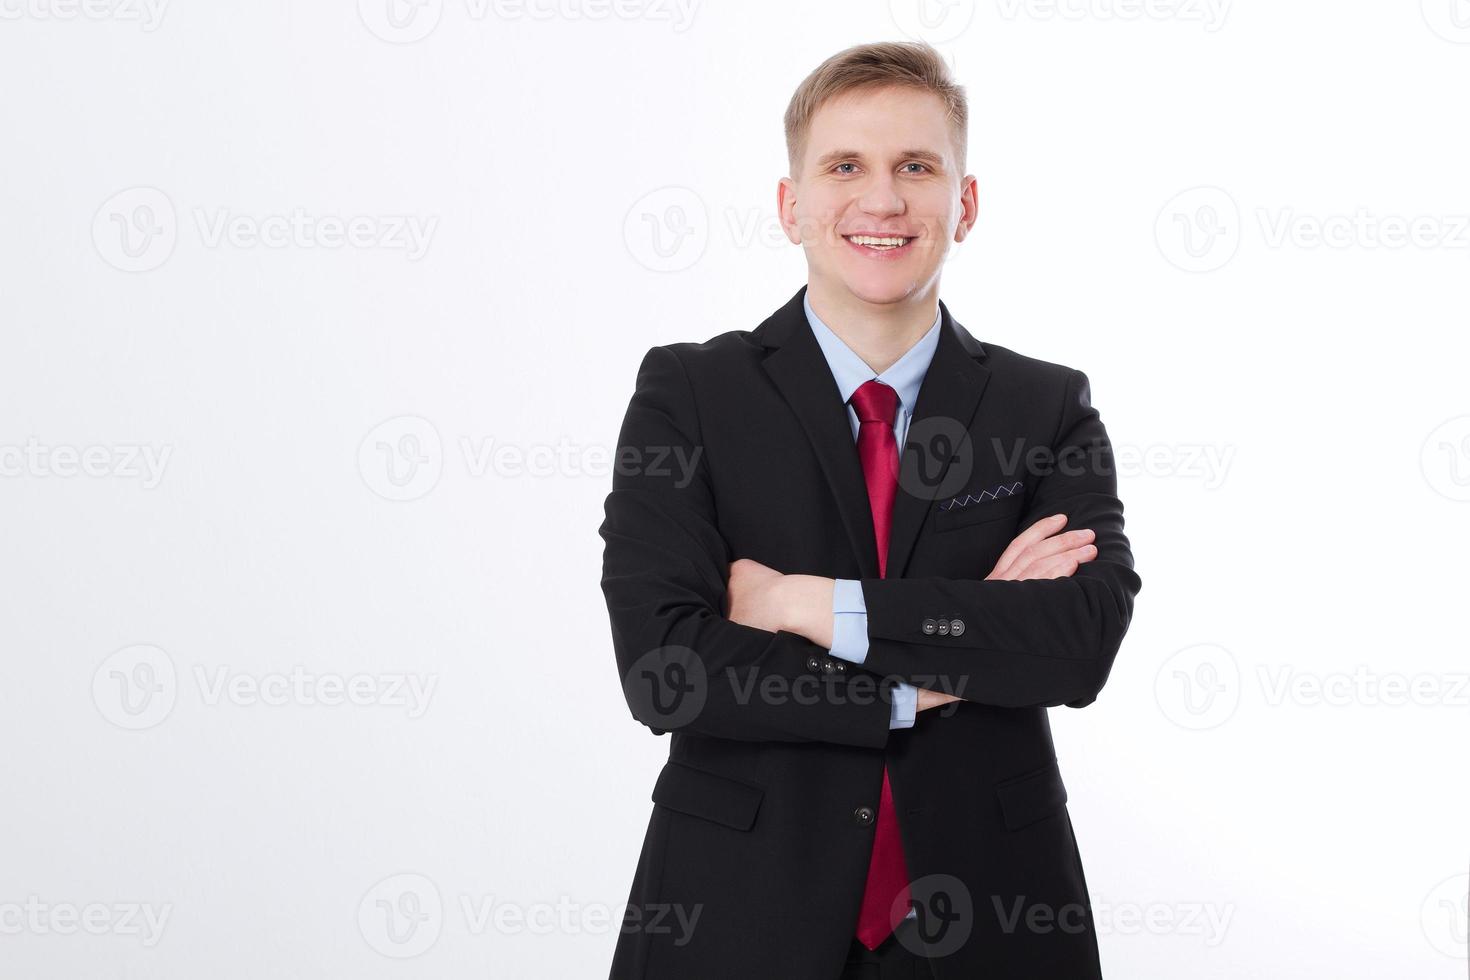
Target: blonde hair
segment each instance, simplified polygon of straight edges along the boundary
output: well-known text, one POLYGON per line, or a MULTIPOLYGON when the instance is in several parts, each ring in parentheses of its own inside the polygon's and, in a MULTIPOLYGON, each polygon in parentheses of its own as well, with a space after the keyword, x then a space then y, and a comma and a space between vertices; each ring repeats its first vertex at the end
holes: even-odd
POLYGON ((800 83, 787 106, 784 121, 789 164, 794 175, 804 152, 812 117, 821 106, 836 96, 858 89, 892 85, 906 86, 934 93, 944 103, 951 126, 961 171, 965 168, 968 114, 968 105, 963 87, 954 82, 947 65, 937 50, 925 42, 878 42, 850 47, 826 59, 800 83))

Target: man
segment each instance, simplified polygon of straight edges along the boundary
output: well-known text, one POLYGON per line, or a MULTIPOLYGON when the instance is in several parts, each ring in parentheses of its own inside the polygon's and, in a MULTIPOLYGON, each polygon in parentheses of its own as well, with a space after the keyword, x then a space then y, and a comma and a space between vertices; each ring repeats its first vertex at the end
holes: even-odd
POLYGON ((1140 585, 1126 537, 1109 442, 1084 373, 975 340, 938 298, 949 243, 963 241, 977 217, 976 185, 965 169, 966 99, 928 45, 885 43, 849 48, 820 65, 795 92, 785 118, 791 176, 778 183, 781 222, 809 260, 808 284, 757 328, 648 350, 620 433, 618 464, 600 533, 605 543, 603 583, 626 700, 636 719, 671 740, 610 973, 614 980, 836 980, 840 977, 1099 978, 1093 917, 1045 709, 1094 702, 1123 639, 1140 585))

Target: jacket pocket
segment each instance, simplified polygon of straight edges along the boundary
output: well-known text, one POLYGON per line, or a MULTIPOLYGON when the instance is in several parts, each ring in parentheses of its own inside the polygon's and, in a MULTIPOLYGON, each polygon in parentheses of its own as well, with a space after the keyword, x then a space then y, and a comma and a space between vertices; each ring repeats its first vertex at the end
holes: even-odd
POLYGON ((1011 495, 988 500, 976 500, 964 496, 948 499, 935 506, 934 514, 934 528, 937 533, 957 528, 1009 518, 1013 520, 1019 516, 1026 499, 1022 493, 1017 492, 1011 495))
POLYGON ((683 763, 671 760, 665 765, 656 782, 652 795, 653 802, 679 812, 709 820, 745 832, 752 827, 764 793, 764 787, 711 772, 683 763))
POLYGON ((1057 763, 1054 761, 1047 766, 996 784, 996 789, 1005 825, 1010 830, 1016 830, 1047 817, 1065 805, 1068 797, 1057 763))

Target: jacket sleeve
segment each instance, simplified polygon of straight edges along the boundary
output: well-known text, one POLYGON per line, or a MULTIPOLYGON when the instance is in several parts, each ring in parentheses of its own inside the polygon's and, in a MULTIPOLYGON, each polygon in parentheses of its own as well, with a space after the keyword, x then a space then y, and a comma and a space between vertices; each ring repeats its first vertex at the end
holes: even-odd
POLYGON ((729 567, 733 559, 719 528, 693 392, 675 351, 653 346, 644 357, 618 439, 612 489, 606 499, 599 533, 604 542, 601 584, 610 616, 613 646, 628 705, 635 719, 659 734, 672 730, 746 741, 822 741, 881 748, 888 739, 893 682, 858 670, 831 673, 812 669, 825 651, 798 634, 784 631, 774 633, 735 623, 724 617, 729 567))
POLYGON ((868 613, 869 648, 864 667, 884 675, 956 694, 965 700, 1002 707, 1063 706, 1082 708, 1096 700, 1123 640, 1141 584, 1126 537, 1112 449, 1098 411, 1091 406, 1089 381, 1083 371, 1071 371, 1057 434, 1053 441, 1050 466, 1033 476, 1036 488, 1020 527, 1057 513, 1066 514, 1065 530, 1091 528, 1098 554, 1067 578, 1015 581, 929 577, 861 580, 868 613), (961 631, 935 629, 939 620, 963 623, 961 631))

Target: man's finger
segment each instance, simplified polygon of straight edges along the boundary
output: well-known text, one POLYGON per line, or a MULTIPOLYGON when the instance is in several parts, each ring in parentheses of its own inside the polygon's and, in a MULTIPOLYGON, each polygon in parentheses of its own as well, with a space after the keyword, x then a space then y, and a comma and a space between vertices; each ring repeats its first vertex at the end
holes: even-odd
POLYGON ((1056 514, 1039 520, 1025 530, 1012 541, 999 558, 990 577, 995 578, 1003 578, 1011 565, 1027 547, 1055 533, 1065 526, 1066 515, 1056 514))
POLYGON ((1096 547, 1090 544, 1036 562, 1026 569, 1023 579, 1048 579, 1062 577, 1071 577, 1080 565, 1096 557, 1096 547))
POLYGON ((1055 534, 1050 537, 1029 546, 1026 550, 1026 559, 1031 560, 1045 558, 1092 543, 1095 535, 1090 529, 1079 529, 1055 534))
POLYGON ((1050 564, 1062 559, 1079 559, 1088 560, 1095 555, 1095 547, 1088 541, 1076 547, 1052 550, 1046 554, 1037 554, 1035 548, 1029 550, 1009 569, 1004 577, 1009 580, 1021 580, 1048 577, 1054 577, 1043 572, 1050 564))
MULTIPOLYGON (((1095 536, 1093 530, 1084 528, 1065 532, 1055 532, 1051 536, 1025 544, 1020 550, 1007 561, 1007 555, 1015 546, 1015 542, 1009 547, 997 564, 996 569, 999 574, 992 573, 991 577, 1008 578, 1018 571, 1018 565, 1027 563, 1072 549, 1091 542, 1095 536)), ((1017 537, 1016 542, 1021 542, 1025 535, 1024 531, 1021 536, 1017 537)))

